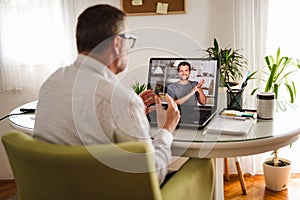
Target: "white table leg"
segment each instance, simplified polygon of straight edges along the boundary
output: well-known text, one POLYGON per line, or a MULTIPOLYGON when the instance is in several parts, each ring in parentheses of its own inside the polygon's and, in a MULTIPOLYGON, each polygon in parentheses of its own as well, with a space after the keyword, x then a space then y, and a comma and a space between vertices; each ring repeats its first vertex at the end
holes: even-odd
POLYGON ((224 158, 214 158, 215 166, 215 183, 214 194, 213 199, 216 200, 224 200, 224 183, 223 179, 224 167, 224 158))

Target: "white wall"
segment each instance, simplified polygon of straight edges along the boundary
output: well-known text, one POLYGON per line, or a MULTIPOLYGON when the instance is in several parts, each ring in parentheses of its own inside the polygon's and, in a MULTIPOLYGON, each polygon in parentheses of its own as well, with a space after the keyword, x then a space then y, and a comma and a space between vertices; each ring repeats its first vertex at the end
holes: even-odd
MULTIPOLYGON (((128 23, 130 30, 140 35, 137 44, 138 50, 133 50, 129 55, 130 62, 127 73, 120 76, 127 84, 131 84, 136 81, 146 82, 147 78, 147 65, 149 57, 154 56, 175 55, 169 51, 177 51, 178 54, 183 54, 189 56, 202 56, 201 48, 206 48, 212 46, 213 38, 217 38, 221 46, 231 46, 233 43, 233 0, 186 0, 186 14, 161 15, 147 16, 128 16, 128 23), (149 49, 142 48, 149 41, 153 48, 149 49), (161 44, 166 45, 164 50, 158 49, 161 44), (150 27, 155 27, 158 29, 146 29, 150 27), (159 32, 161 35, 154 35, 159 32), (147 32, 144 30, 151 30, 147 32)), ((27 90, 20 92, 0 92, 0 111, 1 117, 7 114, 13 109, 18 106, 33 100, 37 99, 37 90, 27 90)), ((86 7, 100 3, 107 3, 120 8, 120 0, 99 1, 95 0, 82 0, 80 1, 74 1, 74 9, 76 18, 86 7)), ((7 179, 12 178, 12 176, 4 150, 2 145, 0 145, 0 179, 7 179)), ((7 119, 0 123, 0 136, 11 129, 7 119)))
MULTIPOLYGON (((128 19, 129 30, 134 32, 151 28, 158 28, 157 32, 165 30, 163 36, 158 35, 154 37, 149 33, 142 32, 138 37, 136 48, 129 54, 130 63, 129 64, 127 73, 120 74, 120 78, 127 84, 131 85, 134 81, 147 82, 147 66, 149 58, 153 56, 176 56, 169 51, 179 50, 178 54, 182 56, 184 49, 182 44, 175 45, 181 39, 177 39, 181 36, 192 43, 197 44, 194 49, 190 49, 190 54, 184 54, 185 56, 190 57, 203 56, 204 54, 202 50, 205 49, 213 44, 213 38, 217 38, 221 46, 230 46, 233 42, 233 0, 186 0, 186 14, 157 15, 135 16, 129 16, 128 19), (145 48, 142 42, 145 42, 145 38, 151 39, 153 44, 149 50, 150 45, 145 48), (162 50, 160 45, 155 45, 157 40, 161 43, 168 43, 174 45, 166 45, 169 47, 162 50), (168 37, 168 34, 174 35, 168 37)), ((89 6, 101 3, 106 3, 120 8, 120 0, 114 0, 100 1, 98 0, 87 0, 83 1, 76 1, 74 6, 77 17, 81 12, 89 6)), ((188 48, 190 47, 186 44, 184 48, 188 48)), ((154 29, 150 30, 155 33, 154 29)))

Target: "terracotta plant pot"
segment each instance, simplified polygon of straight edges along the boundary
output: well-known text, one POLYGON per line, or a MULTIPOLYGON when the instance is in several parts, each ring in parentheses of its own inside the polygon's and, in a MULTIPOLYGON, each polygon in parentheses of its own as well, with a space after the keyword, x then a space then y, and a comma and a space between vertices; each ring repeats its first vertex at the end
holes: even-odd
POLYGON ((286 162, 288 164, 284 166, 277 167, 266 164, 266 162, 273 160, 270 157, 268 160, 267 158, 263 164, 263 169, 265 181, 265 184, 267 188, 272 190, 275 191, 279 191, 287 189, 288 184, 290 175, 291 162, 288 160, 280 158, 279 160, 286 162))

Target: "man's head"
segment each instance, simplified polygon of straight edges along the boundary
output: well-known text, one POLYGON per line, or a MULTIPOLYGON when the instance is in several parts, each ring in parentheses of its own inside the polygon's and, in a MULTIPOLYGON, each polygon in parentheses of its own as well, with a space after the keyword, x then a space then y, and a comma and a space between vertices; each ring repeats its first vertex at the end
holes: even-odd
POLYGON ((190 63, 189 63, 185 61, 181 62, 180 62, 177 69, 178 69, 178 73, 181 80, 188 80, 190 75, 191 67, 190 63))
POLYGON ((76 33, 77 48, 79 53, 91 56, 105 64, 116 74, 122 71, 126 68, 128 62, 127 58, 127 54, 130 47, 129 41, 128 34, 126 34, 127 28, 125 21, 127 15, 122 11, 109 5, 98 5, 87 8, 78 18, 76 33))
POLYGON ((87 8, 78 18, 76 32, 77 48, 79 53, 85 52, 89 52, 93 50, 100 44, 104 42, 109 43, 109 39, 113 39, 113 35, 114 36, 121 32, 125 30, 125 19, 126 15, 121 11, 109 5, 98 5, 87 8))

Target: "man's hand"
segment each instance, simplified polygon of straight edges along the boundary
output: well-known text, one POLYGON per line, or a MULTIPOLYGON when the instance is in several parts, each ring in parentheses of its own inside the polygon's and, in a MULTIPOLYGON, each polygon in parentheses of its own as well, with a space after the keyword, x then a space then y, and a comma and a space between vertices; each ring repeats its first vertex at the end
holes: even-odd
POLYGON ((180 117, 180 113, 178 109, 177 105, 173 99, 167 94, 166 93, 166 98, 168 105, 168 106, 167 110, 164 109, 161 103, 161 102, 160 98, 156 96, 155 99, 157 116, 158 128, 164 128, 167 130, 172 133, 175 129, 179 121, 180 117))
POLYGON ((145 113, 147 114, 152 111, 156 109, 155 108, 154 106, 151 107, 149 106, 155 103, 155 97, 156 95, 153 90, 147 89, 149 90, 146 90, 140 93, 139 95, 142 99, 144 103, 145 107, 145 113))
POLYGON ((197 86, 200 88, 204 85, 205 81, 203 78, 201 81, 199 81, 197 86))
POLYGON ((197 86, 193 88, 193 92, 195 93, 200 91, 201 89, 202 91, 202 87, 205 82, 205 81, 203 78, 202 80, 198 82, 197 86))

